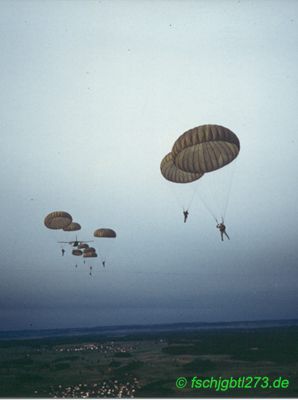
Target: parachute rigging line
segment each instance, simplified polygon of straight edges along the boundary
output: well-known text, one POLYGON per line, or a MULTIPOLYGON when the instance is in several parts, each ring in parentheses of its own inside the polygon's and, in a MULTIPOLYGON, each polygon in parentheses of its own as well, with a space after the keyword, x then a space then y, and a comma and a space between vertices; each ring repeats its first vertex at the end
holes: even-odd
POLYGON ((190 210, 190 208, 192 204, 196 194, 198 190, 199 184, 197 183, 193 192, 192 196, 188 205, 187 210, 190 210))
POLYGON ((228 183, 228 190, 224 205, 222 218, 224 221, 226 214, 230 198, 231 191, 232 187, 232 185, 234 178, 235 174, 236 166, 238 162, 237 158, 233 163, 232 172, 230 179, 228 183))
POLYGON ((216 222, 218 225, 218 223, 217 219, 215 215, 211 209, 207 204, 201 195, 199 193, 199 197, 201 201, 207 210, 216 222))

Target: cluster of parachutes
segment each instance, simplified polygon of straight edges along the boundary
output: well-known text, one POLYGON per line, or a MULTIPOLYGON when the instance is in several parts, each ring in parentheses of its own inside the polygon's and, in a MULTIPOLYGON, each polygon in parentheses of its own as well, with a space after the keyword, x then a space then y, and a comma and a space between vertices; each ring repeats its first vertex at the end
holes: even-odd
MULTIPOLYGON (((229 129, 219 125, 208 124, 199 126, 189 130, 182 134, 175 142, 170 153, 164 156, 161 162, 160 167, 161 173, 165 179, 171 182, 182 184, 190 183, 198 180, 206 174, 222 168, 233 161, 238 156, 240 149, 240 143, 238 137, 229 129)), ((77 231, 81 229, 80 224, 72 221, 72 217, 69 213, 62 211, 55 211, 46 216, 44 222, 45 226, 50 229, 61 229, 64 231, 77 231)), ((77 248, 72 251, 73 256, 83 256, 85 258, 95 258, 97 255, 95 248, 91 247, 84 241, 67 242, 72 244, 77 248)), ((116 232, 109 228, 102 228, 95 230, 93 236, 97 238, 116 238, 116 232)), ((105 260, 102 264, 105 265, 105 260)))
POLYGON ((160 165, 160 170, 163 177, 168 181, 179 184, 187 184, 201 179, 205 174, 210 173, 224 167, 231 162, 238 156, 240 149, 240 143, 238 137, 229 129, 219 125, 208 124, 196 127, 185 132, 177 139, 173 145, 171 152, 164 156, 160 165))
MULTIPOLYGON (((72 216, 68 212, 62 211, 54 211, 47 215, 44 220, 44 224, 48 229, 59 230, 68 231, 66 232, 77 231, 81 229, 80 224, 72 221, 72 216)), ((72 250, 72 256, 83 256, 83 258, 94 258, 98 257, 95 247, 91 247, 84 241, 79 241, 76 239, 75 241, 67 242, 59 242, 62 243, 67 243, 72 244, 76 248, 72 250)), ((102 228, 94 230, 93 236, 97 238, 116 238, 116 233, 113 229, 107 228, 102 228)), ((105 261, 103 261, 103 265, 105 265, 105 261)))
MULTIPOLYGON (((94 247, 91 247, 86 243, 79 242, 76 249, 72 251, 72 255, 79 256, 83 255, 84 258, 94 258, 98 256, 94 247)), ((94 232, 93 236, 99 238, 115 238, 116 234, 114 230, 107 228, 100 228, 102 229, 98 229, 94 232)))
POLYGON ((83 254, 83 258, 96 258, 97 256, 96 249, 93 247, 88 247, 90 246, 86 243, 80 243, 76 246, 77 248, 73 250, 72 251, 72 255, 77 256, 82 256, 83 254))

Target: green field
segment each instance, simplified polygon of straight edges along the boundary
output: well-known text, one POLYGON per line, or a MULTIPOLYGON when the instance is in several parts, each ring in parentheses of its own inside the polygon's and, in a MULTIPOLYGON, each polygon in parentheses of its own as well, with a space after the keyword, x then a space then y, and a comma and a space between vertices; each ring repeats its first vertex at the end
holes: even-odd
POLYGON ((200 331, 189 333, 164 333, 140 335, 133 335, 117 338, 98 336, 29 340, 0 341, 0 349, 1 397, 66 397, 70 398, 93 397, 221 397, 298 397, 298 327, 286 328, 247 330, 220 330, 200 331), (281 377, 289 381, 288 389, 263 388, 229 389, 225 391, 216 391, 212 389, 191 389, 191 379, 195 376, 202 378, 236 378, 244 376, 268 376, 271 380, 281 377), (176 389, 176 381, 178 377, 185 377, 189 382, 184 389, 176 389))

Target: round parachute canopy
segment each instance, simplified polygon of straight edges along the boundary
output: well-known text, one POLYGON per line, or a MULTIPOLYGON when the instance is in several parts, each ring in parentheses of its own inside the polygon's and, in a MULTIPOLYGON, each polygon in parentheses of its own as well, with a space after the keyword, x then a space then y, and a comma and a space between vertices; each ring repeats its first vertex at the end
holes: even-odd
POLYGON ((86 258, 93 258, 97 257, 97 253, 93 252, 91 252, 83 254, 83 257, 86 258))
POLYGON ((174 162, 177 167, 188 173, 204 173, 216 170, 228 164, 236 158, 240 150, 240 143, 238 137, 231 131, 227 128, 217 125, 203 125, 187 131, 178 138, 174 144, 172 151, 174 162))
POLYGON ((83 253, 85 254, 88 253, 92 253, 90 252, 95 253, 96 253, 96 249, 92 247, 87 247, 89 248, 84 249, 83 253))
POLYGON ((60 211, 56 211, 49 214, 45 217, 44 222, 45 226, 50 229, 62 229, 66 227, 71 224, 72 220, 72 218, 70 214, 66 212, 60 211))
POLYGON ((64 228, 62 229, 65 231, 77 231, 81 229, 81 228, 80 224, 76 223, 77 222, 73 222, 64 228))
POLYGON ((165 156, 161 162, 160 167, 161 173, 166 180, 176 183, 189 183, 194 181, 198 179, 203 176, 203 173, 192 173, 186 172, 180 169, 174 164, 173 157, 172 153, 170 153, 165 156))
POLYGON ((88 249, 89 247, 89 245, 84 243, 80 243, 82 244, 79 244, 77 248, 80 249, 88 249))
POLYGON ((114 230, 107 228, 103 228, 95 230, 94 235, 94 237, 113 238, 117 237, 116 236, 116 232, 114 230))
POLYGON ((84 253, 80 250, 74 249, 73 251, 72 249, 72 254, 75 256, 80 256, 84 253))

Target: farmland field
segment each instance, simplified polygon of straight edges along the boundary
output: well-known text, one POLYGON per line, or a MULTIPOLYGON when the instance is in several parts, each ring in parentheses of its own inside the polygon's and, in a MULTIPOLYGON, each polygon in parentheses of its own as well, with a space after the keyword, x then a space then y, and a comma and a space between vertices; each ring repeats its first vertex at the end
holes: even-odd
POLYGON ((120 337, 98 336, 64 337, 43 339, 9 340, 0 340, 0 365, 1 381, 0 397, 66 397, 71 398, 94 397, 226 397, 234 396, 243 397, 298 397, 298 327, 293 327, 244 330, 209 330, 204 332, 135 334, 120 337), (289 382, 286 388, 261 387, 220 389, 191 387, 192 377, 222 379, 248 377, 268 377, 271 385, 274 379, 285 379, 289 382), (176 380, 180 377, 186 378, 187 385, 180 389, 176 387, 176 380))

